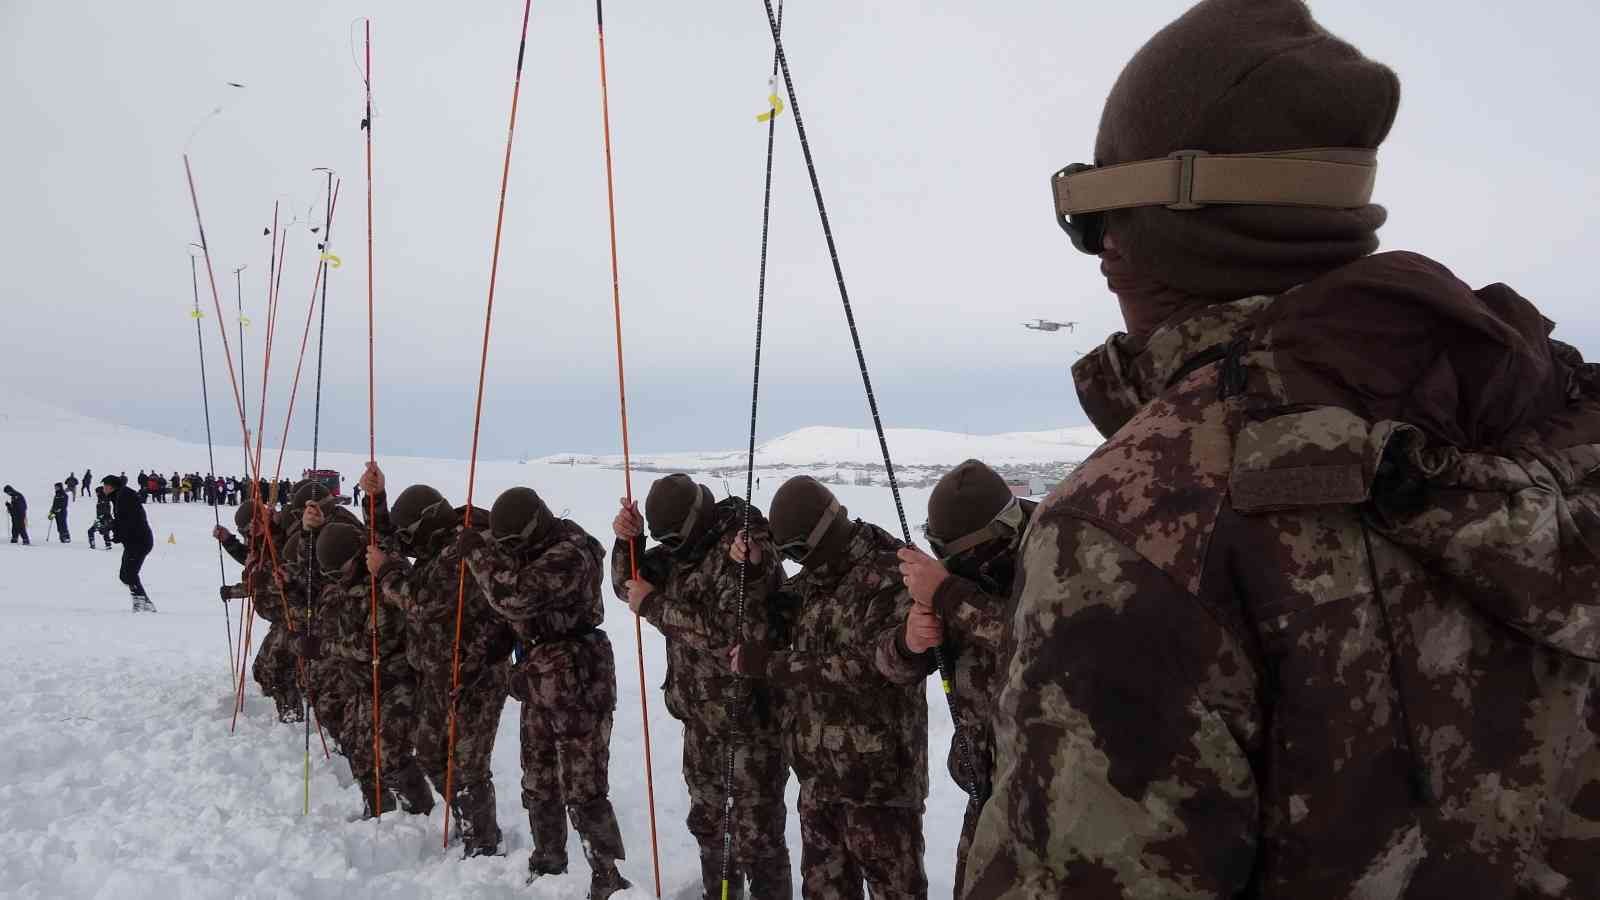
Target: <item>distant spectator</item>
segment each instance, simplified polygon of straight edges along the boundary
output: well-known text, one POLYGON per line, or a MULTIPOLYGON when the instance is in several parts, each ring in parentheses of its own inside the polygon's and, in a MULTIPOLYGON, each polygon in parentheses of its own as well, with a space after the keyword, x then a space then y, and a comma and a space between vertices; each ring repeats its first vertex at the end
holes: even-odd
POLYGON ((66 491, 70 498, 75 501, 78 495, 78 488, 79 482, 75 474, 69 473, 64 482, 66 491))
POLYGON ((79 489, 83 495, 89 495, 93 490, 92 470, 86 468, 82 479, 79 484, 79 489))
POLYGON ((61 543, 71 543, 70 532, 68 528, 68 497, 62 482, 57 482, 54 486, 54 493, 48 518, 54 523, 61 543))
POLYGON ((26 513, 27 505, 25 497, 18 492, 10 485, 5 485, 2 490, 8 497, 5 507, 10 518, 11 530, 11 543, 16 544, 20 540, 23 545, 29 545, 30 541, 26 529, 26 513))

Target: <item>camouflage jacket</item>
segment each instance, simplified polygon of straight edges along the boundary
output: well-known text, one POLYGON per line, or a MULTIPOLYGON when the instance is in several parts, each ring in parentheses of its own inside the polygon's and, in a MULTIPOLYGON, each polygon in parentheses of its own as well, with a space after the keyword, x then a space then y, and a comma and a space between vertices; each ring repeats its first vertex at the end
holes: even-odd
MULTIPOLYGON (((511 694, 524 703, 534 703, 546 709, 547 724, 555 724, 550 717, 572 718, 581 711, 569 708, 577 704, 589 712, 604 712, 615 708, 615 672, 609 640, 600 627, 604 618, 602 595, 604 549, 598 541, 571 520, 560 520, 530 544, 511 548, 494 541, 473 550, 468 557, 469 570, 492 608, 509 623, 523 649, 511 683, 511 694)), ((579 733, 588 730, 568 722, 562 733, 579 733)))
MULTIPOLYGON (((395 554, 378 574, 380 590, 385 601, 398 607, 405 614, 407 655, 421 678, 451 678, 455 648, 458 605, 464 585, 466 599, 460 610, 460 668, 462 684, 486 666, 502 662, 510 656, 515 638, 510 626, 492 607, 476 579, 469 577, 462 581, 463 563, 455 545, 464 525, 456 525, 434 534, 424 547, 420 547, 415 566, 395 554)), ((473 513, 474 528, 480 530, 488 541, 494 540, 488 530, 488 512, 477 508, 473 513)))
POLYGON ((1119 336, 1074 367, 1084 405, 1110 440, 1051 494, 1026 534, 995 712, 996 781, 973 847, 964 896, 1359 898, 1594 897, 1600 894, 1600 605, 1600 370, 1552 340, 1538 311, 1501 285, 1474 292, 1424 257, 1391 253, 1368 258, 1285 294, 1207 307, 1139 342, 1119 336))
MULTIPOLYGON (((317 634, 328 657, 341 663, 346 684, 370 684, 373 640, 373 607, 369 576, 364 566, 357 566, 355 575, 349 579, 326 583, 320 588, 317 609, 317 634)), ((401 679, 413 677, 414 671, 407 659, 405 619, 392 607, 380 602, 377 606, 377 642, 380 679, 401 679)))
POLYGON ((782 640, 769 659, 766 674, 779 693, 784 740, 802 791, 802 800, 922 808, 927 792, 927 707, 923 683, 900 685, 888 681, 878 670, 875 657, 886 632, 901 629, 912 602, 900 579, 896 554, 902 543, 878 527, 858 520, 843 557, 824 566, 804 570, 785 581, 775 602, 782 625, 782 640))
POLYGON ((493 540, 473 550, 467 559, 469 570, 493 611, 506 619, 526 648, 579 637, 598 629, 605 617, 600 594, 605 549, 576 523, 562 519, 552 524, 546 534, 530 544, 510 549, 493 540))
MULTIPOLYGON (((769 732, 777 728, 768 686, 752 682, 741 687, 727 664, 732 647, 741 643, 771 644, 776 636, 769 600, 784 578, 766 520, 757 509, 750 509, 750 531, 761 552, 762 563, 744 567, 744 607, 742 621, 738 607, 742 566, 728 556, 735 539, 744 526, 745 504, 739 497, 717 502, 711 524, 697 544, 673 552, 660 545, 646 549, 642 537, 635 547, 641 576, 656 588, 640 607, 640 614, 666 637, 668 665, 663 687, 668 712, 681 721, 719 731, 738 725, 769 732), (749 717, 730 722, 730 704, 748 701, 749 717)), ((611 554, 612 584, 618 598, 627 599, 626 582, 632 576, 629 544, 618 539, 611 554)))
MULTIPOLYGON (((997 663, 1007 608, 1024 530, 1015 535, 1003 548, 976 566, 970 577, 954 572, 943 582, 931 600, 945 627, 944 653, 949 675, 949 687, 956 715, 974 759, 970 778, 962 761, 960 736, 953 735, 947 758, 947 769, 955 783, 970 791, 973 778, 980 798, 990 793, 993 735, 989 717, 997 687, 997 663)), ((884 677, 900 685, 920 682, 937 667, 933 652, 914 655, 905 644, 903 627, 881 635, 876 653, 876 665, 884 677)), ((1024 515, 1030 520, 1037 504, 1023 501, 1024 515)))

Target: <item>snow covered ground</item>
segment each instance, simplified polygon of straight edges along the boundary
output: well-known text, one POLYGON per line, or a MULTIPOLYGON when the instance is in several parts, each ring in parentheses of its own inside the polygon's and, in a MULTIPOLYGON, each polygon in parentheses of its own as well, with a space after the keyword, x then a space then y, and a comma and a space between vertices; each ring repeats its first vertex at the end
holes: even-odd
MULTIPOLYGON (((588 876, 575 835, 569 848, 573 874, 522 885, 531 840, 518 793, 516 706, 508 703, 493 760, 507 857, 466 861, 440 847, 441 819, 386 815, 381 823, 345 821, 362 806, 343 760, 325 760, 313 735, 309 815, 302 815, 304 732, 278 723, 253 682, 235 733, 230 733, 228 654, 210 509, 200 504, 147 506, 158 541, 143 578, 160 614, 134 615, 116 575, 118 552, 90 551, 82 541, 94 511, 86 498, 70 507, 73 544, 44 543, 50 483, 90 466, 99 475, 148 466, 206 471, 206 448, 62 412, 20 396, 0 394, 0 477, 28 495, 34 547, 0 545, 0 745, 6 750, 0 776, 0 896, 24 898, 277 898, 583 897, 588 876)), ((634 623, 624 604, 610 601, 606 626, 619 654, 620 700, 612 746, 612 791, 630 857, 622 865, 638 899, 653 895, 634 623)), ((648 626, 643 630, 664 896, 678 896, 699 883, 696 848, 683 824, 688 802, 679 774, 680 728, 664 712, 658 687, 665 671, 663 643, 648 626)), ((609 545, 609 523, 623 488, 619 471, 548 463, 490 462, 479 466, 478 503, 486 506, 503 488, 528 483, 609 545)), ((932 896, 949 896, 963 797, 941 766, 952 733, 942 697, 929 682, 931 789, 925 828, 932 896)), ((465 497, 466 465, 459 460, 383 459, 392 484, 429 481, 458 503, 465 497)), ((892 500, 883 488, 839 487, 838 494, 853 513, 895 529, 892 500)), ((354 476, 362 458, 351 454, 323 454, 320 462, 354 476)), ((913 523, 922 521, 928 491, 910 488, 904 498, 913 523)), ((798 869, 800 843, 790 781, 789 843, 798 869)), ((310 463, 309 454, 290 450, 282 470, 296 475, 310 463)), ((764 507, 780 478, 768 476, 755 500, 764 507)), ((240 458, 240 449, 217 446, 218 462, 240 458)), ((647 491, 651 475, 635 480, 636 493, 647 491)))

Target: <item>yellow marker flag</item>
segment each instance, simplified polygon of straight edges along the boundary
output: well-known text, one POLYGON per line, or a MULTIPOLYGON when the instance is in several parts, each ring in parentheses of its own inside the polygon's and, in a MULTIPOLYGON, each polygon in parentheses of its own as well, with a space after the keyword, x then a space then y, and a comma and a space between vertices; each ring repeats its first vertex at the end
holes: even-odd
POLYGON ((200 319, 204 317, 204 313, 196 308, 191 311, 190 316, 195 319, 200 319))
POLYGON ((243 327, 247 328, 251 326, 251 321, 248 317, 240 315, 239 320, 239 324, 243 327))
POLYGON ((174 545, 176 544, 175 533, 169 533, 169 538, 167 543, 174 545))
POLYGON ((332 268, 338 268, 342 266, 342 261, 337 255, 330 253, 323 253, 321 257, 322 260, 328 262, 332 268))
POLYGON ((778 93, 776 77, 768 77, 768 100, 770 107, 769 111, 756 115, 758 122, 767 123, 783 111, 785 105, 778 93))

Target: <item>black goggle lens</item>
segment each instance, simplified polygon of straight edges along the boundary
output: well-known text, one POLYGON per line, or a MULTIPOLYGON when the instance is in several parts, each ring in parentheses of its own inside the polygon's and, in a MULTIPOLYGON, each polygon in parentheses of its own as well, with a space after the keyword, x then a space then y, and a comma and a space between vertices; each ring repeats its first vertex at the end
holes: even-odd
POLYGON ((805 539, 800 539, 783 544, 777 548, 780 555, 796 563, 803 563, 804 559, 809 555, 811 548, 805 539))
MULTIPOLYGON (((1105 220, 1105 213, 1097 212, 1072 215, 1057 215, 1058 223, 1067 234, 1073 246, 1079 251, 1088 255, 1098 256, 1104 252, 1105 220)), ((1053 178, 1061 178, 1081 172, 1092 170, 1095 166, 1088 164, 1078 163, 1067 166, 1053 178)))

